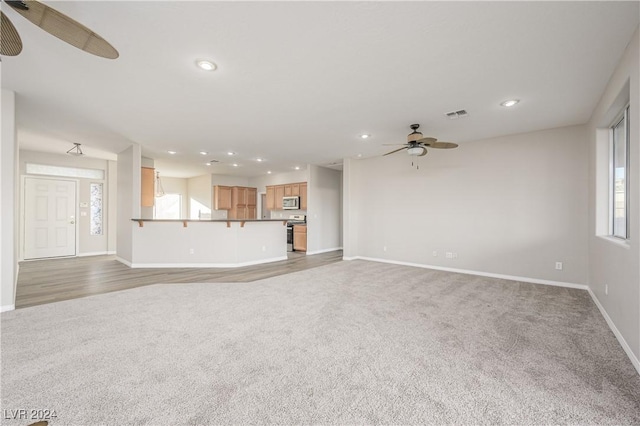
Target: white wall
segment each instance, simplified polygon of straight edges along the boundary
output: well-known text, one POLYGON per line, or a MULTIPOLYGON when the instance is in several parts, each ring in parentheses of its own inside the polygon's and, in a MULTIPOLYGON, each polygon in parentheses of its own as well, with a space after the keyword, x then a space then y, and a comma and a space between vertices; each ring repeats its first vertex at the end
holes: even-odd
POLYGON ((141 207, 141 149, 139 145, 133 144, 132 146, 118 154, 117 165, 117 201, 118 205, 117 216, 117 235, 116 254, 118 258, 126 263, 133 263, 133 243, 132 224, 131 219, 136 218, 140 218, 141 207))
POLYGON ((319 253, 342 248, 342 171, 331 169, 325 167, 309 165, 307 223, 307 254, 319 253))
POLYGON ((359 256, 488 273, 583 285, 587 283, 587 149, 584 126, 575 126, 465 143, 455 150, 430 150, 428 155, 419 159, 420 169, 411 166, 412 159, 404 153, 349 162, 347 186, 350 213, 349 226, 357 226, 356 234, 350 229, 347 236, 357 235, 357 241, 344 241, 348 254, 359 256), (563 271, 554 270, 555 262, 564 262, 563 271), (445 252, 457 253, 457 259, 446 258, 445 252))
POLYGON ((189 202, 188 193, 188 179, 184 178, 162 177, 160 177, 162 184, 163 188, 166 194, 177 194, 181 195, 182 202, 181 207, 180 218, 188 218, 188 206, 189 202))
POLYGON ((117 221, 117 161, 108 161, 107 180, 108 193, 107 210, 107 249, 108 253, 116 253, 117 221))
POLYGON ((212 195, 212 184, 211 175, 204 175, 196 177, 189 178, 187 183, 188 187, 188 198, 187 200, 189 219, 199 219, 201 214, 208 214, 212 213, 213 202, 212 195))
POLYGON ((1 89, 1 126, 0 133, 1 137, 0 150, 0 200, 1 204, 0 215, 0 312, 15 309, 15 294, 18 266, 17 260, 18 256, 16 225, 17 222, 17 171, 18 153, 15 120, 15 93, 9 90, 1 89))
POLYGON ((590 288, 612 322, 623 340, 633 354, 636 367, 640 373, 640 292, 640 120, 640 104, 639 35, 636 31, 620 63, 611 78, 603 95, 588 124, 588 133, 590 154, 589 169, 589 223, 588 227, 590 288), (630 239, 627 244, 616 244, 602 235, 607 233, 608 191, 608 132, 597 130, 611 126, 613 117, 622 107, 616 103, 625 98, 630 101, 630 191, 630 239), (605 294, 605 285, 608 285, 608 294, 605 294), (623 99, 618 98, 622 92, 623 99), (598 139, 597 134, 604 136, 598 139))
MULTIPOLYGON (((32 163, 68 167, 75 167, 104 170, 105 179, 95 179, 77 178, 78 184, 78 197, 76 206, 80 214, 77 219, 78 246, 76 251, 78 255, 106 253, 108 249, 109 232, 115 234, 115 230, 109 226, 109 208, 110 196, 108 176, 108 160, 83 157, 75 157, 63 154, 57 154, 20 150, 20 176, 26 176, 26 163, 32 163), (90 235, 90 209, 79 207, 80 203, 90 204, 90 183, 103 183, 103 235, 90 235)), ((24 241, 21 241, 21 246, 19 251, 21 260, 24 255, 24 241)), ((24 222, 20 221, 21 235, 24 235, 24 222)), ((23 190, 23 180, 20 178, 20 194, 23 190)), ((38 175, 27 175, 33 177, 45 177, 38 175)))

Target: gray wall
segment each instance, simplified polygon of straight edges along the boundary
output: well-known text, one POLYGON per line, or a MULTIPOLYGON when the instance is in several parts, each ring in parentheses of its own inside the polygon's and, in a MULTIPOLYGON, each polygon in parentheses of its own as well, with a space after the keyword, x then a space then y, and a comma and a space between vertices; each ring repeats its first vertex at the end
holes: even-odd
POLYGON ((455 150, 430 150, 428 155, 419 159, 420 170, 410 164, 415 160, 403 152, 390 156, 348 162, 346 180, 350 217, 346 218, 347 226, 346 256, 359 256, 540 280, 587 285, 587 147, 583 125, 463 143, 455 150), (563 271, 555 270, 555 262, 564 262, 563 271), (446 258, 445 252, 457 253, 457 258, 446 258))
POLYGON ((611 321, 634 355, 636 368, 640 371, 640 275, 640 116, 640 104, 639 35, 636 31, 619 65, 613 75, 588 125, 588 133, 590 154, 589 171, 589 267, 590 279, 589 286, 611 321), (606 237, 608 220, 608 177, 609 169, 608 134, 607 130, 615 116, 628 101, 630 105, 630 172, 630 239, 626 245, 606 237), (608 295, 604 290, 608 285, 608 295))
POLYGON ((139 145, 135 144, 118 154, 117 165, 117 201, 118 205, 117 216, 117 248, 116 253, 118 258, 126 263, 131 263, 134 261, 133 256, 133 225, 131 219, 140 217, 141 205, 141 150, 139 145))
POLYGON ((15 120, 15 93, 2 88, 1 109, 1 118, 0 171, 0 201, 2 205, 0 211, 0 311, 11 310, 15 307, 15 289, 18 266, 17 260, 18 256, 16 225, 17 221, 17 170, 18 153, 15 120))
POLYGON ((308 200, 307 218, 308 224, 307 233, 307 255, 342 248, 342 171, 327 168, 319 166, 309 165, 308 200))

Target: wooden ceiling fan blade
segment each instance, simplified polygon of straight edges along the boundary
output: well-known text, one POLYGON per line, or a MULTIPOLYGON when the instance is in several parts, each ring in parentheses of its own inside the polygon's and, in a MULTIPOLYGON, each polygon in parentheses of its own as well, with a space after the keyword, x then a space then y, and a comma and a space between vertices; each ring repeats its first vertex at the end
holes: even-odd
POLYGON ((407 149, 407 147, 403 147, 398 149, 397 149, 387 153, 382 156, 384 156, 389 155, 404 149, 407 149))
POLYGON ((74 20, 52 8, 36 0, 27 0, 22 2, 18 1, 13 1, 7 2, 16 12, 20 14, 28 20, 50 34, 86 52, 102 57, 110 59, 116 59, 119 55, 118 51, 105 40, 93 31, 74 20))
POLYGON ((416 141, 417 143, 426 144, 431 144, 436 142, 437 140, 436 138, 430 137, 424 137, 426 138, 422 138, 416 141))
POLYGON ((0 11, 0 55, 11 56, 17 56, 22 50, 22 42, 16 29, 7 16, 0 11))
POLYGON ((382 146, 406 146, 407 144, 405 143, 403 144, 382 144, 382 146))
POLYGON ((452 149, 458 147, 458 144, 449 142, 436 142, 429 144, 425 144, 425 146, 427 146, 431 148, 442 149, 452 149))

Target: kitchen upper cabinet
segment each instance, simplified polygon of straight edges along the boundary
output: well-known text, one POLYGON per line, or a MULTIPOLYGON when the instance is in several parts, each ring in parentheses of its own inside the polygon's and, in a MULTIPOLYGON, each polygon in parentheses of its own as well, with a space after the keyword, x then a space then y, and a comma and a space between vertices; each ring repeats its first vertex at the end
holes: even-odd
POLYGON ((257 207, 257 188, 247 188, 247 207, 257 207))
POLYGON ((300 207, 301 210, 307 210, 307 183, 305 182, 299 184, 300 207))
POLYGON ((286 196, 300 196, 300 210, 307 210, 307 182, 301 182, 299 183, 294 183, 282 185, 268 186, 266 188, 266 210, 282 210, 282 198, 286 196))
POLYGON ((274 210, 282 210, 283 198, 285 193, 285 189, 283 185, 280 185, 275 187, 275 197, 274 210))
POLYGON ((155 168, 141 167, 141 207, 154 207, 155 190, 154 186, 155 172, 155 168))
POLYGON ((267 186, 266 189, 266 210, 274 210, 275 208, 275 187, 273 186, 267 186))
POLYGON ((231 207, 226 218, 230 219, 257 219, 257 188, 241 187, 235 186, 231 188, 231 207))
POLYGON ((227 186, 223 186, 216 185, 214 188, 214 210, 230 210, 232 207, 232 187, 227 186))
POLYGON ((293 247, 294 251, 307 251, 307 225, 294 225, 293 232, 293 247))

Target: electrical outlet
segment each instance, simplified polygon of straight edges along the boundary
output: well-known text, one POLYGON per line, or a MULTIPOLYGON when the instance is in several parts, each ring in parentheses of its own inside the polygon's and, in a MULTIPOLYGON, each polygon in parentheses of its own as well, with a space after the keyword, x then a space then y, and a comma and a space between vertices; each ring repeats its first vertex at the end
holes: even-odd
POLYGON ((456 259, 458 258, 458 254, 457 252, 453 252, 452 254, 452 258, 456 259))
POLYGON ((558 270, 563 270, 563 263, 561 262, 556 262, 555 265, 555 269, 558 270))
POLYGON ((437 251, 433 251, 433 256, 436 257, 438 256, 438 252, 437 251))
POLYGON ((189 251, 190 254, 194 254, 194 252, 195 252, 193 248, 192 247, 189 251))
POLYGON ((266 246, 262 246, 262 251, 265 252, 266 252, 266 246))
POLYGON ((606 284, 605 287, 605 295, 608 295, 608 284, 606 284))
POLYGON ((451 252, 446 252, 446 258, 450 259, 453 258, 453 253, 451 252))

